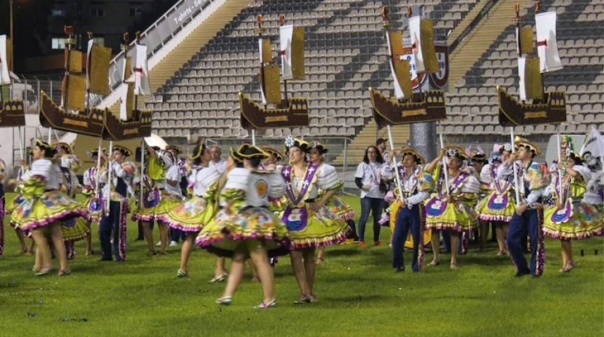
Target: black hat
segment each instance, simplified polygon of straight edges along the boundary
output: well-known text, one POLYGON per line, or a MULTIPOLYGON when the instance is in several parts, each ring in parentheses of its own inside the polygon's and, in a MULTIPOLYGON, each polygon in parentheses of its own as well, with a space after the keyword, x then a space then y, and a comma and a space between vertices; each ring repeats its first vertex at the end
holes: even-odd
MULTIPOLYGON (((35 146, 39 147, 43 152, 44 150, 44 157, 49 158, 53 158, 57 152, 56 147, 49 144, 40 139, 36 139, 34 145, 35 146)), ((33 150, 32 153, 33 155, 33 150)))
POLYGON ((243 162, 243 158, 240 153, 239 153, 235 147, 231 147, 230 152, 230 157, 237 163, 241 163, 243 162))
POLYGON ((522 138, 518 136, 517 135, 514 141, 515 145, 517 148, 521 146, 522 146, 528 149, 534 153, 537 157, 541 153, 539 147, 534 143, 524 138, 522 138))
POLYGON ((114 145, 113 147, 113 151, 118 151, 122 153, 125 157, 131 156, 132 155, 132 151, 127 148, 120 145, 114 145))
POLYGON ((276 157, 277 161, 281 161, 284 160, 284 156, 280 152, 275 149, 267 147, 263 147, 262 150, 267 153, 271 155, 276 157))
POLYGON ((168 151, 172 152, 175 156, 179 156, 182 152, 182 151, 179 146, 173 145, 167 145, 165 148, 166 151, 168 151))
POLYGON ((498 152, 500 153, 498 154, 503 154, 504 151, 506 151, 511 153, 513 150, 512 145, 510 143, 506 143, 501 146, 500 145, 498 152))
MULTIPOLYGON (((98 157, 99 151, 98 153, 98 148, 97 148, 87 151, 87 155, 89 158, 98 157)), ((102 148, 101 151, 101 153, 105 154, 106 149, 104 148, 102 148)))
POLYGON ((285 154, 288 155, 289 153, 289 149, 293 147, 297 147, 301 149, 303 152, 307 153, 311 150, 309 149, 311 148, 309 143, 305 141, 300 139, 294 138, 292 136, 288 136, 285 140, 285 150, 286 148, 285 154))
POLYGON ((386 138, 378 138, 375 143, 376 147, 377 146, 388 141, 388 139, 386 138))
POLYGON ((471 155, 471 160, 475 162, 486 162, 486 155, 483 153, 477 153, 472 156, 471 155))
POLYGON ((311 144, 311 148, 315 148, 322 154, 326 153, 328 152, 328 148, 319 142, 317 141, 312 141, 311 144))
POLYGON ((425 163, 425 161, 424 157, 419 154, 416 150, 410 147, 406 147, 402 149, 401 153, 403 157, 407 155, 410 155, 414 157, 417 164, 421 165, 425 163))
POLYGON ((194 147, 193 152, 190 158, 193 160, 195 160, 199 158, 203 155, 206 150, 206 146, 205 142, 200 142, 194 147))
POLYGON ((72 151, 72 147, 68 144, 64 142, 58 142, 51 145, 58 150, 61 149, 68 154, 70 154, 74 151, 72 151))
POLYGON ((446 156, 450 158, 454 157, 463 160, 467 158, 464 149, 458 146, 451 145, 453 146, 447 146, 446 149, 446 156))
POLYGON ((269 153, 265 152, 260 148, 254 145, 246 144, 242 144, 237 150, 238 153, 241 158, 248 159, 258 158, 263 159, 269 158, 271 156, 269 153))

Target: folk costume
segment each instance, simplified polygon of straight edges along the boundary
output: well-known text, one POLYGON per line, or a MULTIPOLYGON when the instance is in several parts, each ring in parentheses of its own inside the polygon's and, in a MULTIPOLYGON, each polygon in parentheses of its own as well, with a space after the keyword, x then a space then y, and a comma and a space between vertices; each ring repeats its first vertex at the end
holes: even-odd
POLYGON ((126 260, 127 234, 128 194, 134 194, 131 186, 136 169, 135 164, 124 159, 132 155, 132 152, 128 149, 118 145, 113 145, 113 160, 108 163, 108 170, 112 171, 104 173, 101 177, 101 182, 104 183, 102 201, 104 206, 100 223, 100 238, 103 255, 101 261, 113 261, 112 252, 115 254, 115 260, 119 262, 126 260), (110 174, 111 184, 106 180, 110 174), (109 202, 108 213, 106 203, 109 202))
POLYGON ((192 197, 183 203, 177 206, 162 217, 161 220, 170 227, 171 230, 178 230, 184 232, 186 235, 181 251, 181 265, 177 273, 177 277, 189 277, 188 263, 195 239, 203 227, 212 220, 217 210, 215 199, 217 195, 216 191, 217 183, 223 172, 219 172, 216 168, 207 167, 207 149, 205 143, 202 142, 194 148, 191 158, 193 164, 188 179, 188 189, 191 191, 192 197))
POLYGON ((587 191, 586 186, 592 180, 594 176, 588 167, 584 166, 581 156, 573 152, 568 157, 569 166, 563 172, 562 179, 557 173, 545 191, 544 197, 554 201, 549 205, 544 206, 543 234, 556 239, 560 239, 562 247, 562 268, 559 272, 567 272, 575 268, 572 257, 571 240, 579 240, 602 234, 602 214, 599 208, 603 205, 601 186, 593 183, 587 191))
POLYGON ((261 245, 266 249, 268 256, 283 255, 288 253, 288 245, 289 241, 287 229, 283 223, 268 208, 271 199, 280 198, 284 192, 283 180, 278 173, 265 171, 251 170, 243 167, 243 159, 262 159, 267 157, 266 153, 254 146, 244 144, 238 149, 232 148, 230 156, 237 166, 228 171, 225 181, 220 183, 218 187, 219 195, 217 201, 221 208, 216 214, 213 220, 204 226, 196 240, 197 245, 219 256, 231 258, 243 240, 248 248, 254 245, 261 245))
POLYGON ((0 158, 0 256, 2 256, 4 251, 5 235, 4 227, 5 207, 5 194, 3 181, 6 176, 5 167, 5 162, 0 158))
MULTIPOLYGON (((429 173, 424 172, 421 165, 425 165, 425 159, 414 148, 402 148, 401 154, 404 161, 406 156, 411 156, 415 163, 414 167, 410 169, 402 165, 398 165, 395 169, 399 170, 400 182, 396 182, 395 193, 397 197, 393 202, 400 204, 397 211, 393 216, 397 218, 392 241, 393 259, 392 266, 399 272, 405 270, 403 254, 405 243, 410 230, 413 238, 413 249, 412 270, 416 272, 420 271, 423 266, 424 254, 423 252, 424 242, 425 211, 423 203, 430 195, 433 189, 434 185, 432 177, 429 173), (401 194, 404 201, 404 206, 402 207, 401 194)), ((385 176, 386 179, 390 180, 395 177, 385 176)))
POLYGON ((469 233, 477 224, 477 217, 474 209, 480 187, 480 183, 473 175, 462 169, 463 161, 466 157, 463 149, 453 146, 445 148, 445 154, 448 158, 451 166, 453 159, 457 161, 458 176, 453 177, 440 166, 442 155, 429 166, 438 165, 432 173, 436 180, 435 193, 427 200, 425 208, 426 212, 426 228, 432 230, 432 247, 435 255, 431 265, 439 265, 439 251, 440 247, 438 231, 448 230, 451 234, 451 269, 457 269, 456 260, 459 240, 459 236, 465 232, 469 233), (449 187, 448 192, 445 182, 445 174, 448 174, 449 187))
MULTIPOLYGON (((348 227, 344 221, 326 207, 322 207, 317 212, 311 207, 314 202, 319 201, 319 190, 327 191, 334 190, 341 186, 341 182, 333 166, 308 164, 304 176, 294 176, 292 166, 287 165, 282 168, 281 174, 286 184, 286 194, 288 198, 288 202, 282 218, 291 234, 291 249, 295 250, 299 249, 320 247, 339 243, 345 240, 348 227)), ((288 153, 291 147, 298 147, 305 152, 310 151, 310 144, 304 141, 291 138, 286 139, 285 147, 288 153)))
POLYGON ((79 181, 77 177, 77 172, 80 168, 80 162, 77 156, 74 155, 72 147, 68 144, 63 142, 59 142, 52 145, 56 148, 60 155, 60 168, 62 173, 64 177, 63 180, 65 184, 64 188, 65 192, 71 197, 74 197, 76 192, 79 185, 79 181))
MULTIPOLYGON (((516 205, 516 211, 510 221, 509 232, 507 238, 508 249, 517 269, 516 277, 531 274, 536 277, 542 275, 544 263, 544 248, 542 228, 542 212, 538 208, 542 202, 543 193, 550 182, 550 174, 546 165, 533 161, 534 156, 541 154, 539 148, 531 142, 518 136, 515 140, 515 147, 521 150, 524 157, 519 176, 519 192, 521 200, 520 205, 516 205), (530 238, 531 255, 530 268, 524 256, 522 241, 528 234, 530 238)), ((500 180, 513 173, 513 165, 508 161, 499 166, 497 175, 500 180)))

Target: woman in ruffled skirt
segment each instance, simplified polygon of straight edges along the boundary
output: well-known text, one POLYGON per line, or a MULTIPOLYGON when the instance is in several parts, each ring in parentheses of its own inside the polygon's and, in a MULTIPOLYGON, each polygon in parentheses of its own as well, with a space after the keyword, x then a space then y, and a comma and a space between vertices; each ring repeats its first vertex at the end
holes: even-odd
MULTIPOLYGON (((211 221, 216 212, 216 206, 213 199, 216 195, 216 184, 222 173, 215 167, 208 167, 208 163, 210 159, 209 152, 204 142, 200 142, 194 149, 191 157, 192 163, 191 171, 188 177, 189 188, 193 195, 190 199, 173 209, 160 219, 172 229, 180 230, 186 234, 181 250, 181 256, 180 267, 177 272, 177 277, 189 277, 189 264, 190 256, 194 246, 195 239, 204 226, 211 221)), ((217 271, 217 275, 225 278, 226 273, 223 268, 217 271)), ((224 266, 224 258, 219 258, 218 266, 224 266)))
POLYGON ((340 183, 337 174, 333 171, 306 162, 306 156, 312 147, 305 141, 288 137, 285 141, 286 154, 289 158, 290 164, 282 168, 281 174, 285 182, 288 203, 282 218, 290 233, 291 241, 291 262, 300 290, 300 297, 293 303, 302 304, 314 302, 317 298, 314 292, 315 271, 316 267, 315 256, 316 248, 344 242, 349 229, 345 221, 330 212, 325 206, 326 202, 334 195, 340 183), (319 189, 325 192, 319 199, 319 189))
POLYGON ((268 208, 270 200, 283 196, 283 180, 278 173, 257 170, 261 160, 269 155, 257 147, 245 144, 236 150, 232 148, 228 164, 226 177, 221 179, 218 185, 220 193, 219 202, 221 209, 212 221, 203 228, 196 241, 198 245, 219 256, 232 258, 231 271, 223 296, 216 300, 217 304, 230 305, 235 292, 243 277, 245 268, 245 260, 249 256, 257 269, 263 289, 264 300, 254 308, 274 308, 277 304, 274 288, 274 275, 268 259, 270 256, 287 254, 289 242, 287 228, 268 208))
POLYGON ((567 158, 567 165, 563 172, 562 182, 558 174, 551 174, 556 176, 546 190, 545 195, 550 197, 555 203, 544 208, 543 233, 548 236, 560 240, 561 244, 562 264, 561 272, 569 272, 575 268, 572 253, 571 240, 581 240, 594 236, 601 235, 603 222, 600 209, 604 202, 602 197, 604 188, 603 183, 595 172, 591 172, 589 168, 585 166, 581 156, 573 152, 567 158))
POLYGON ((23 200, 15 209, 12 214, 12 219, 22 231, 30 231, 36 244, 36 262, 33 269, 36 276, 47 275, 52 269, 52 258, 48 238, 52 239, 60 265, 59 276, 69 275, 70 271, 68 264, 61 227, 61 222, 70 220, 76 217, 85 215, 86 211, 80 204, 59 191, 60 183, 62 176, 59 167, 50 160, 56 155, 56 150, 43 141, 37 140, 33 149, 33 161, 30 171, 24 175, 22 181, 13 181, 14 184, 23 184, 23 200))

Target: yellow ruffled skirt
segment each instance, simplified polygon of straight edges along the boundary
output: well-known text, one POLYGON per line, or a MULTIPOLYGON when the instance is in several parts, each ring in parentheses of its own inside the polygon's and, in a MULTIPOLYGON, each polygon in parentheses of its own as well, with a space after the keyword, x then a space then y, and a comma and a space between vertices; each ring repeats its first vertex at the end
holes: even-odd
POLYGON ((349 228, 345 221, 338 217, 325 207, 324 207, 317 212, 306 206, 301 208, 287 208, 282 215, 282 219, 290 233, 291 247, 292 250, 325 246, 336 244, 343 242, 346 238, 349 228))
POLYGON ((211 202, 206 203, 203 198, 196 196, 178 205, 166 214, 162 216, 161 220, 172 228, 185 232, 190 233, 200 232, 204 226, 212 220, 216 212, 216 205, 211 202))
POLYGON ((85 207, 75 200, 69 197, 65 194, 58 191, 49 191, 40 196, 26 197, 14 210, 11 215, 12 219, 19 228, 25 231, 45 227, 56 222, 68 220, 86 215, 87 211, 85 207))
POLYGON ((477 226, 477 216, 473 208, 461 202, 455 203, 451 203, 442 200, 437 197, 433 197, 428 200, 425 207, 426 217, 426 228, 432 230, 451 230, 457 232, 461 232, 469 230, 477 226))
POLYGON ((544 234, 555 239, 570 240, 579 240, 602 234, 603 230, 604 221, 602 212, 596 206, 584 203, 573 204, 569 199, 562 209, 558 210, 556 206, 549 206, 544 208, 543 230, 544 234))

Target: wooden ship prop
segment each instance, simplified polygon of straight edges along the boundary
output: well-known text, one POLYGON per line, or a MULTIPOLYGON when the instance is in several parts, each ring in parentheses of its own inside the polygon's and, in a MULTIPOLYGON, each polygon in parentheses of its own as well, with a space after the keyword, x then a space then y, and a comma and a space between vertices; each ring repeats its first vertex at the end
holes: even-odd
POLYGON ((383 12, 384 25, 386 32, 386 38, 389 51, 389 61, 393 80, 395 97, 389 97, 372 88, 369 89, 375 120, 379 128, 391 125, 409 124, 419 122, 439 121, 446 118, 445 93, 441 90, 429 90, 422 92, 420 87, 419 92, 413 92, 413 88, 411 76, 411 65, 407 59, 402 59, 401 56, 407 54, 405 49, 409 49, 414 59, 418 78, 426 73, 431 74, 437 73, 440 71, 435 50, 433 25, 432 20, 421 18, 421 16, 413 16, 410 7, 408 10, 411 47, 403 48, 403 33, 399 31, 390 31, 389 9, 385 6, 383 12))
POLYGON ((261 103, 255 101, 241 91, 239 97, 242 127, 247 130, 265 129, 285 127, 308 126, 309 122, 308 115, 308 99, 303 97, 288 97, 287 90, 287 80, 303 80, 305 75, 304 64, 304 27, 295 27, 290 24, 285 25, 285 18, 280 16, 280 51, 281 67, 271 63, 272 58, 270 39, 263 39, 262 16, 257 16, 259 51, 259 76, 261 103), (284 79, 284 99, 281 95, 281 79, 284 79))
MULTIPOLYGON (((25 111, 24 102, 21 100, 14 100, 4 96, 4 90, 0 89, 0 127, 14 127, 25 126, 25 111)), ((7 40, 6 35, 0 35, 0 86, 12 85, 12 81, 8 65, 7 40)))
POLYGON ((89 37, 86 58, 86 74, 82 68, 84 53, 72 49, 76 42, 74 38, 75 31, 73 26, 65 26, 64 30, 68 37, 65 42, 65 73, 62 84, 62 101, 60 105, 54 102, 47 93, 41 90, 40 122, 42 126, 59 130, 97 137, 102 136, 103 126, 103 117, 106 110, 89 107, 90 98, 91 94, 106 95, 110 92, 108 79, 109 65, 111 58, 111 49, 102 47, 95 43, 92 33, 88 33, 89 37))
MULTIPOLYGON (((501 86, 497 86, 499 109, 499 124, 505 127, 511 126, 559 123, 566 122, 566 97, 564 92, 559 91, 545 92, 543 82, 543 73, 556 71, 563 68, 558 52, 556 37, 556 23, 557 15, 555 11, 535 14, 536 42, 534 43, 532 27, 521 27, 520 8, 516 4, 516 24, 519 82, 519 99, 512 96, 501 86), (535 44, 537 50, 535 56, 535 44)), ((535 2, 535 12, 539 11, 539 2, 535 2)))
POLYGON ((124 51, 125 62, 122 71, 122 80, 124 84, 120 88, 120 112, 118 117, 107 109, 104 113, 102 138, 108 140, 122 140, 147 137, 151 136, 152 116, 152 111, 138 109, 138 96, 148 96, 152 95, 148 71, 147 56, 147 46, 140 44, 140 33, 137 32, 136 41, 132 49, 133 60, 128 56, 129 52, 128 33, 124 33, 124 43, 122 47, 124 51), (130 66, 134 63, 134 67, 130 66))

